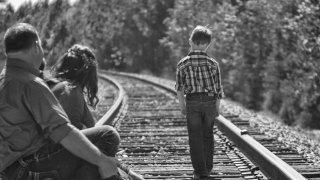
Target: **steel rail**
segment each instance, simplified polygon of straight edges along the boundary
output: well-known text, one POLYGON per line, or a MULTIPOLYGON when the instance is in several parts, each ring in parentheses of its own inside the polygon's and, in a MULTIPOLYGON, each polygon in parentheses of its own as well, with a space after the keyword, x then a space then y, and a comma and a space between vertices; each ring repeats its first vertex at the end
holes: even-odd
MULTIPOLYGON (((243 153, 248 157, 248 159, 252 161, 265 175, 274 180, 305 180, 307 179, 285 162, 275 155, 270 151, 254 139, 249 135, 245 133, 231 122, 225 118, 221 114, 216 120, 219 130, 223 132, 241 151, 243 153)), ((106 73, 128 77, 136 79, 153 84, 154 85, 165 89, 172 93, 176 93, 175 89, 172 87, 164 84, 140 77, 139 75, 124 73, 108 71, 103 71, 106 73)))
POLYGON ((111 125, 113 122, 114 118, 118 113, 123 103, 125 92, 121 85, 115 80, 114 79, 110 77, 105 75, 105 71, 101 70, 100 70, 98 74, 99 77, 110 82, 115 85, 116 88, 118 89, 119 93, 117 98, 111 107, 103 116, 95 125, 96 126, 107 125, 111 125))
MULTIPOLYGON (((102 118, 100 118, 98 122, 96 122, 95 126, 110 125, 111 125, 114 123, 116 115, 118 114, 122 106, 124 100, 125 94, 125 92, 123 88, 117 81, 110 77, 106 75, 106 71, 104 70, 99 70, 98 75, 101 78, 113 84, 118 90, 119 91, 117 99, 115 101, 108 111, 104 114, 102 118)), ((118 167, 124 171, 128 176, 132 178, 132 174, 138 174, 133 172, 130 168, 120 163, 118 167)), ((143 178, 134 177, 137 179, 139 179, 143 180, 143 178)))
POLYGON ((306 178, 304 177, 289 165, 274 154, 258 142, 251 137, 250 135, 241 133, 244 132, 241 130, 231 122, 222 116, 220 115, 216 120, 219 130, 223 132, 228 138, 234 142, 241 151, 244 154, 268 177, 275 180, 305 180, 306 178))

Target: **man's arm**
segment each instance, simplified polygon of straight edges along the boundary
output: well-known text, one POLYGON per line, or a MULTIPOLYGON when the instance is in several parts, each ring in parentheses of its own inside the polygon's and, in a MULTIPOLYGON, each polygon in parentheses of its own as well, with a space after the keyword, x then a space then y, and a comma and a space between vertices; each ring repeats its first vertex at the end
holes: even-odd
POLYGON ((65 147, 68 151, 77 156, 93 164, 98 166, 101 177, 104 178, 110 177, 117 174, 118 170, 117 169, 117 162, 115 158, 114 157, 110 157, 105 155, 84 136, 80 131, 75 128, 74 129, 70 131, 68 135, 63 138, 60 142, 61 145, 65 147))
POLYGON ((115 158, 106 156, 95 146, 78 130, 67 122, 70 122, 67 115, 55 97, 47 86, 40 79, 35 79, 35 80, 25 85, 24 90, 23 102, 28 111, 32 113, 35 122, 38 124, 42 131, 42 135, 46 138, 50 138, 55 142, 60 143, 69 151, 73 154, 93 164, 98 166, 100 173, 103 178, 109 177, 117 173, 116 162, 115 158))

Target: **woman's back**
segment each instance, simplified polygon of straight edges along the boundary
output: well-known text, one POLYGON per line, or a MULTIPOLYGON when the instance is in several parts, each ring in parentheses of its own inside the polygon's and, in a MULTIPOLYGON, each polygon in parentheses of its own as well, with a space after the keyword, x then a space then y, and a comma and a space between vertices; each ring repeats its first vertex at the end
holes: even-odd
POLYGON ((52 82, 50 87, 52 91, 56 97, 67 114, 72 124, 79 129, 87 128, 89 127, 93 127, 95 123, 95 122, 91 113, 84 98, 83 93, 81 87, 74 85, 71 83, 67 81, 60 81, 62 82, 53 83, 52 82))
MULTIPOLYGON (((82 45, 76 44, 71 47, 67 52, 60 57, 52 69, 53 81, 58 79, 58 83, 52 83, 51 87, 50 87, 57 98, 60 102, 69 117, 71 121, 77 128, 82 129, 85 127, 94 127, 95 122, 91 113, 88 107, 88 105, 95 108, 99 100, 97 96, 98 87, 97 68, 97 64, 95 56, 92 50, 88 47, 82 45)), ((49 81, 46 82, 49 84, 49 81)))

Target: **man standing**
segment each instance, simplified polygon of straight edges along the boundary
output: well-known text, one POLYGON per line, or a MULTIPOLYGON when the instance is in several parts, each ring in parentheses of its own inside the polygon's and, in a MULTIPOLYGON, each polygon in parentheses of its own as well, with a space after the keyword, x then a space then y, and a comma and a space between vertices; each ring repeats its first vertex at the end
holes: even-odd
POLYGON ((29 24, 23 23, 18 23, 9 28, 5 34, 4 39, 5 50, 7 58, 5 68, 0 78, 0 172, 3 179, 34 179, 35 177, 57 179, 73 179, 82 180, 113 178, 118 173, 117 168, 117 162, 114 157, 120 141, 118 133, 111 126, 104 126, 96 128, 91 128, 81 132, 72 126, 66 114, 50 90, 45 84, 42 79, 38 77, 39 73, 39 68, 44 56, 40 38, 35 28, 29 24))

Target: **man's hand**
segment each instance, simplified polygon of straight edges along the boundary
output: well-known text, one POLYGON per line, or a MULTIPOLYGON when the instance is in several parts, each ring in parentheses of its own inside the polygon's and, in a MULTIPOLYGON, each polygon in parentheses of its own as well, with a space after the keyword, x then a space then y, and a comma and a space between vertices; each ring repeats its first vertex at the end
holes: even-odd
POLYGON ((102 178, 107 178, 118 174, 118 170, 117 167, 118 161, 113 157, 108 156, 104 156, 98 164, 99 172, 102 178))
POLYGON ((6 177, 4 172, 0 172, 0 180, 8 180, 8 178, 6 177))
POLYGON ((129 170, 129 176, 130 176, 132 180, 144 180, 143 176, 139 174, 138 174, 135 172, 131 170, 129 170))

